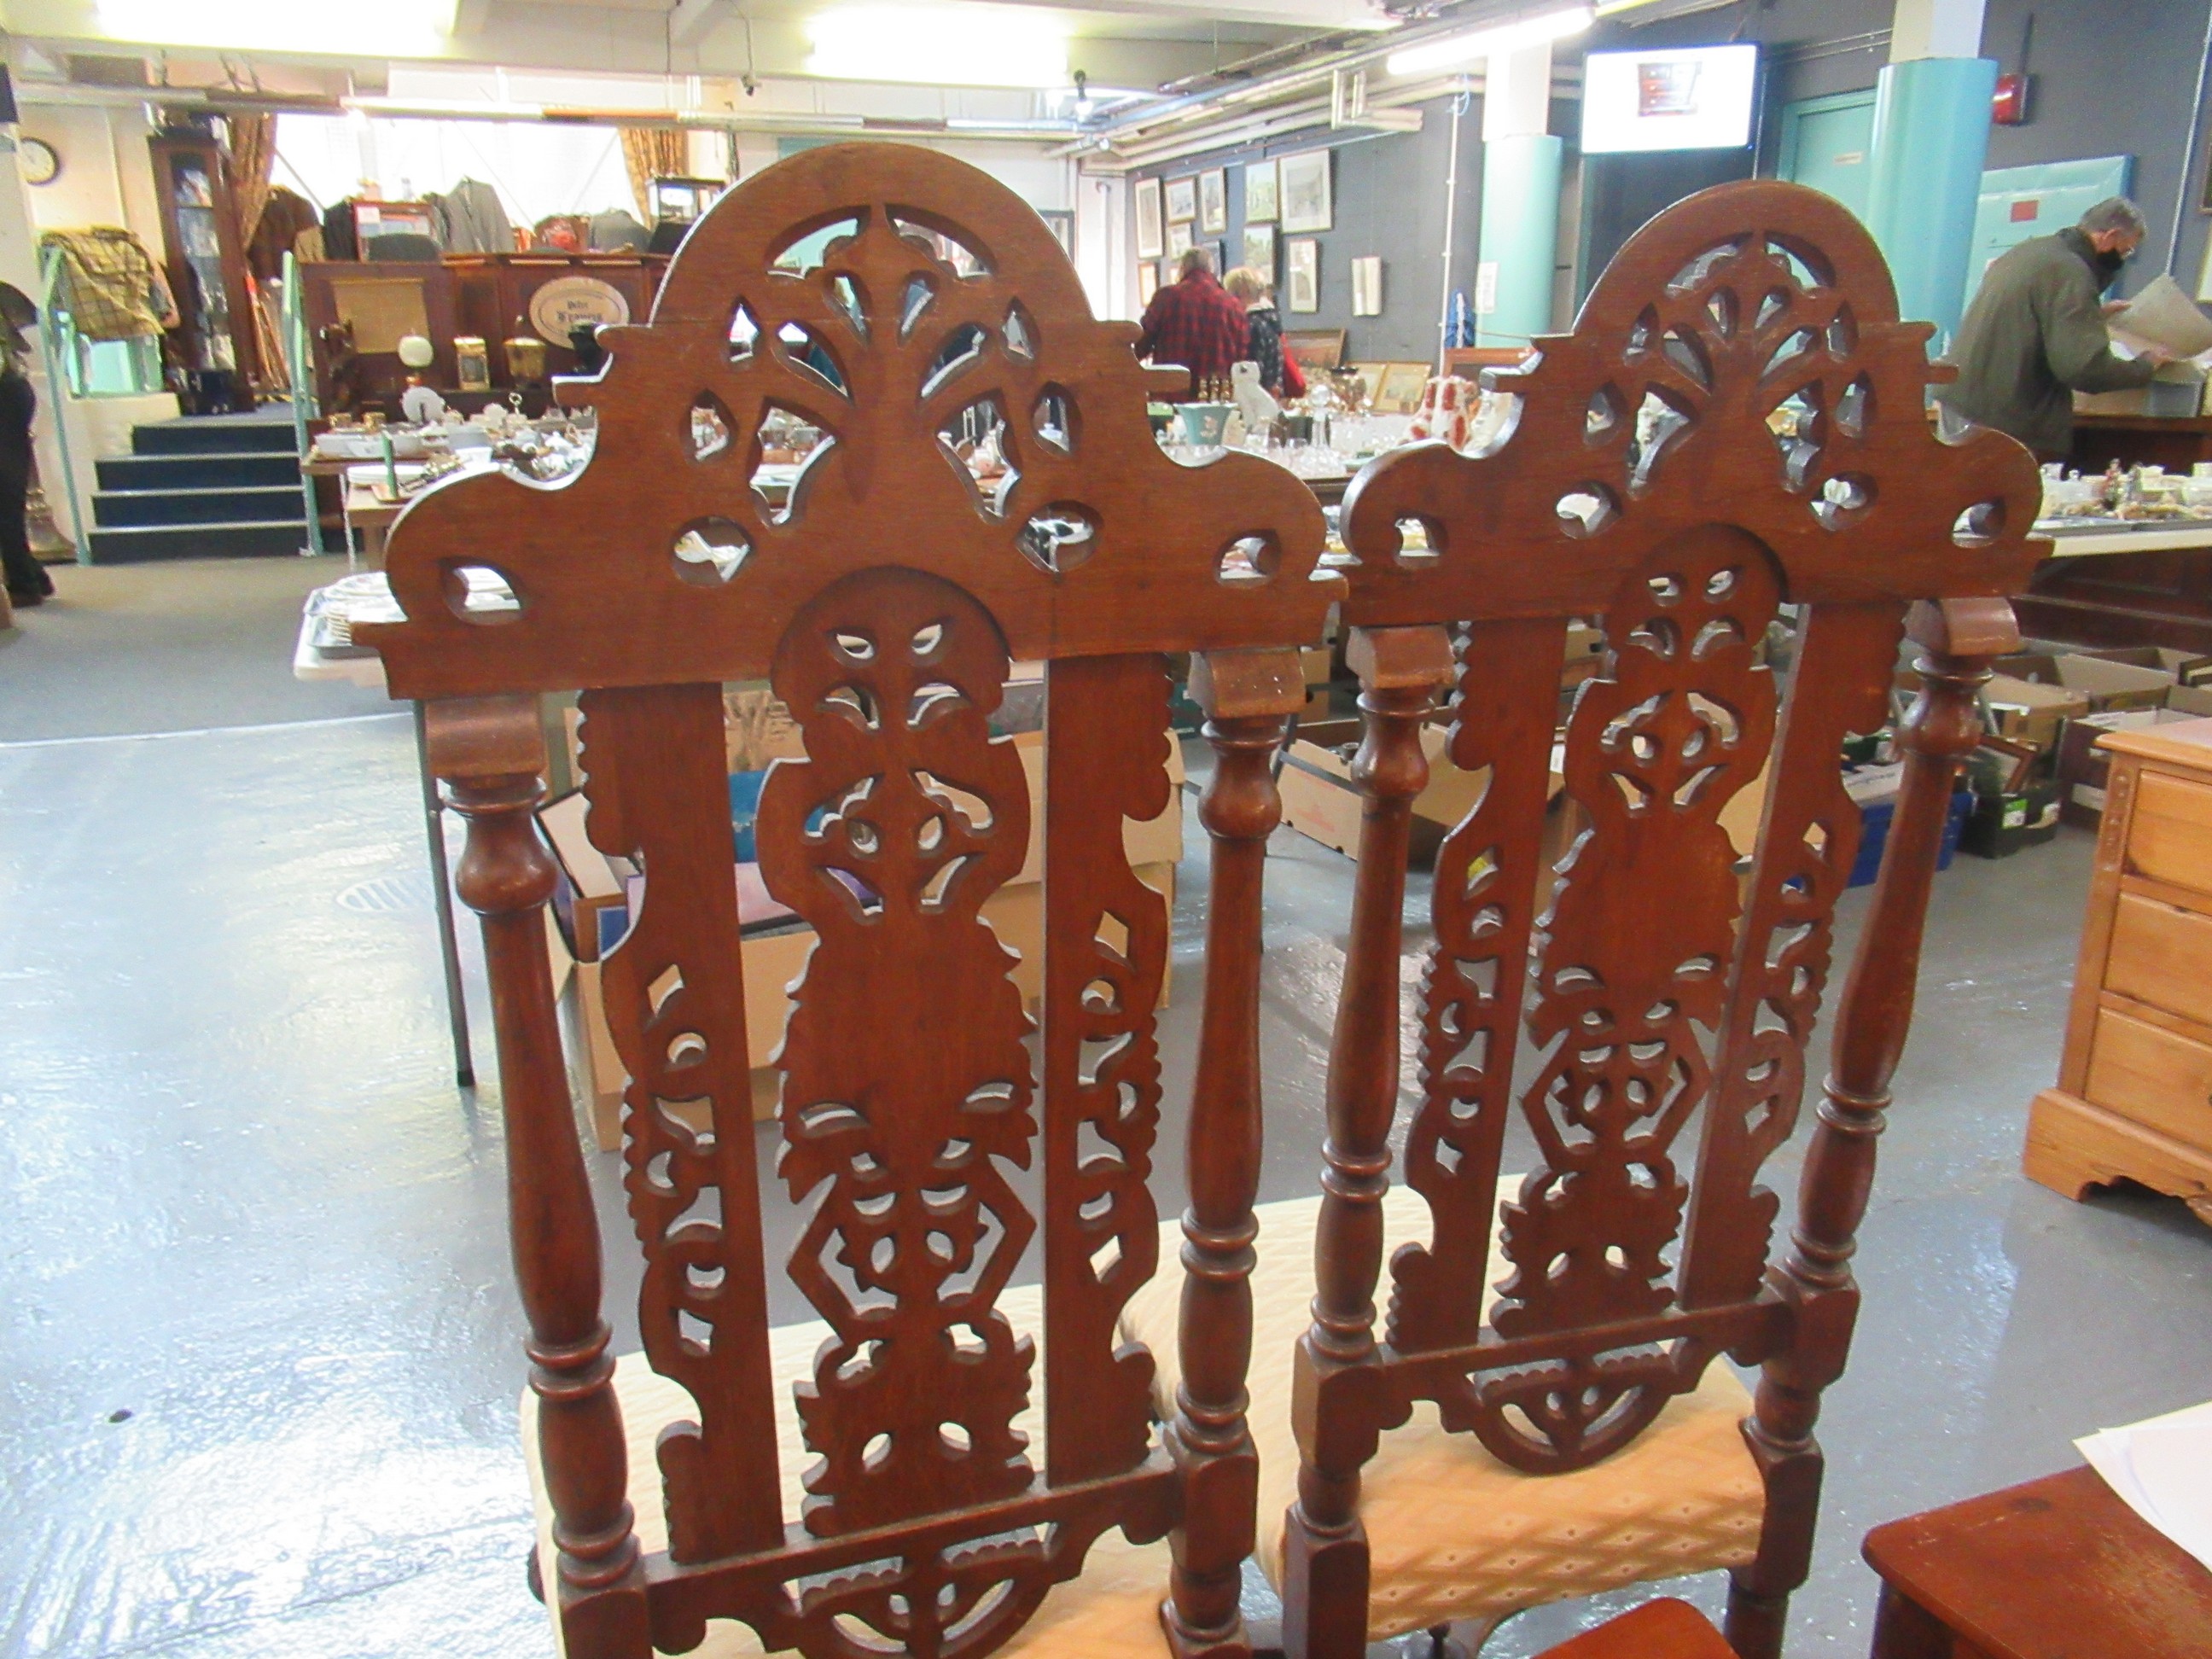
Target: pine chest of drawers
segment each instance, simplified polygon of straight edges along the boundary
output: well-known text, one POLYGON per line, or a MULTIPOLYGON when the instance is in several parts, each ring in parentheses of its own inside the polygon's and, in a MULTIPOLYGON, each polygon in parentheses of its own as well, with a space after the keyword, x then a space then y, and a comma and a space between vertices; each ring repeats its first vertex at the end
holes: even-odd
POLYGON ((2123 1176, 2187 1200, 2199 1218, 2212 1224, 2212 719, 2112 733, 2099 745, 2111 752, 2110 776, 2057 1087, 2038 1094, 2032 1107, 2023 1168, 2030 1177, 2071 1198, 2123 1176))

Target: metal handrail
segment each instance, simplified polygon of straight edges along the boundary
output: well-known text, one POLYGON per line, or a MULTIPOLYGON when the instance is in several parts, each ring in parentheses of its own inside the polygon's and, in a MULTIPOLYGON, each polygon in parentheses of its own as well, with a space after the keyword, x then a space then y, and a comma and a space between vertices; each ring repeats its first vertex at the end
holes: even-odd
POLYGON ((312 451, 307 423, 316 415, 312 362, 296 257, 289 250, 282 256, 283 319, 292 413, 310 549, 318 556, 326 553, 314 480, 306 469, 312 451))
POLYGON ((69 437, 68 404, 73 400, 70 388, 70 366, 75 362, 76 343, 73 321, 62 321, 66 315, 58 301, 62 275, 62 255, 58 248, 45 250, 43 303, 40 314, 41 336, 46 349, 48 390, 54 404, 53 416, 57 446, 62 465, 64 489, 68 501, 77 564, 91 564, 91 550, 82 518, 69 437))

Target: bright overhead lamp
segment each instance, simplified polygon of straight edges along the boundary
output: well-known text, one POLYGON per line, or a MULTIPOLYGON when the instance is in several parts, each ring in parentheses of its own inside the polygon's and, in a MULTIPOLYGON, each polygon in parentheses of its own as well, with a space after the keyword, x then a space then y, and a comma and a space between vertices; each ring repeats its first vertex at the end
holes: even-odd
POLYGON ((1551 13, 1516 19, 1390 54, 1385 65, 1389 75, 1401 76, 1454 68, 1477 60, 1575 35, 1590 28, 1595 15, 1592 6, 1581 5, 1551 13))
POLYGON ((96 11, 100 33, 116 40, 160 46, 341 55, 436 56, 445 51, 456 18, 456 0, 378 0, 373 9, 304 3, 300 0, 97 0, 96 11))
POLYGON ((805 71, 822 77, 896 83, 1053 89, 1069 84, 1066 27, 1050 15, 1024 8, 878 6, 843 6, 815 15, 805 25, 812 49, 805 71))

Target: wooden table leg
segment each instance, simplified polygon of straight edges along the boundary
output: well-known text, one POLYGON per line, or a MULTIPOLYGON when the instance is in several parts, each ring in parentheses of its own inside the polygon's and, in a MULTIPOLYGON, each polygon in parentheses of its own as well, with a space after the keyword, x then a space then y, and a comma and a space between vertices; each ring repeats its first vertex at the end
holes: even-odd
POLYGON ((1972 1659, 1980 1650, 1959 1644, 1953 1634, 1936 1617, 1908 1598, 1890 1583, 1883 1583, 1875 1623, 1870 1659, 1972 1659))

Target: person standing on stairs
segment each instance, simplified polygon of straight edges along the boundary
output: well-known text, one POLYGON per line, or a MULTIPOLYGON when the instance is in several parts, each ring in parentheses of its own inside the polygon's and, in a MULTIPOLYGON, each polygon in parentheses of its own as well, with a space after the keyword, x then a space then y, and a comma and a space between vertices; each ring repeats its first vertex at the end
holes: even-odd
POLYGON ((4 566, 5 584, 11 603, 19 607, 38 605, 53 592, 52 579, 29 548, 27 524, 27 496, 33 466, 32 428, 38 401, 22 365, 27 343, 11 321, 0 325, 0 566, 4 566))

